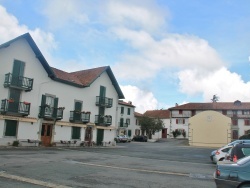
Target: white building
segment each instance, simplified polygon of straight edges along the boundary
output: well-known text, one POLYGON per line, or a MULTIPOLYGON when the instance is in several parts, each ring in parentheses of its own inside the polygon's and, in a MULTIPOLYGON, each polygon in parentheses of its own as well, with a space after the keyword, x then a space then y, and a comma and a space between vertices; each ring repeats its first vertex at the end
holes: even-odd
POLYGON ((238 137, 250 132, 250 102, 242 102, 238 100, 234 101, 236 102, 222 102, 200 103, 189 103, 182 105, 176 105, 175 107, 169 108, 171 121, 170 128, 171 132, 176 129, 184 129, 187 133, 187 138, 189 135, 189 118, 194 116, 199 113, 210 110, 218 112, 226 116, 231 118, 231 129, 230 133, 233 134, 229 137, 233 139, 238 139, 238 137))
POLYGON ((102 67, 86 70, 69 73, 60 70, 49 66, 49 65, 30 35, 27 33, 1 45, 0 46, 0 83, 2 83, 0 94, 1 103, 0 114, 0 145, 9 145, 18 140, 23 145, 31 145, 26 141, 33 142, 39 141, 42 145, 47 146, 53 144, 67 144, 74 143, 74 145, 108 142, 112 142, 116 134, 116 110, 118 107, 118 100, 125 98, 109 66, 102 67))

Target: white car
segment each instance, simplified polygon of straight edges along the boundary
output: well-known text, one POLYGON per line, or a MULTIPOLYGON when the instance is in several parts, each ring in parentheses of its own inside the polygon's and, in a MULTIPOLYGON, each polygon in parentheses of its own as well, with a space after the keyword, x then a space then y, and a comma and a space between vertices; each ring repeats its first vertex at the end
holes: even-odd
POLYGON ((227 145, 217 150, 216 151, 213 157, 213 163, 215 163, 215 165, 218 161, 222 161, 224 160, 226 155, 228 152, 233 146, 233 145, 227 145))
MULTIPOLYGON (((217 163, 218 159, 217 161, 218 157, 220 162, 220 160, 224 160, 220 158, 219 157, 222 155, 220 151, 220 155, 218 152, 217 155, 215 158, 216 162, 214 160, 214 156, 215 156, 217 151, 228 146, 232 146, 231 147, 238 143, 250 143, 250 140, 246 139, 242 139, 244 140, 236 140, 231 142, 217 150, 213 150, 210 155, 210 158, 213 163, 217 163)), ((225 159, 225 156, 224 157, 225 159)))

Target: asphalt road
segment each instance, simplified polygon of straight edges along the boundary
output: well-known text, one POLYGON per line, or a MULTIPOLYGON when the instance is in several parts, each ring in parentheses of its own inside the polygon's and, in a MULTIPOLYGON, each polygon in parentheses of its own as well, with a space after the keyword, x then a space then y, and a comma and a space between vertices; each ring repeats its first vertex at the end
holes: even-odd
POLYGON ((45 148, 41 147, 23 148, 20 147, 16 148, 0 148, 0 187, 8 188, 51 187, 82 187, 111 188, 115 187, 128 188, 145 188, 186 187, 195 188, 197 187, 212 188, 216 187, 212 175, 215 169, 215 165, 210 162, 209 155, 214 148, 208 148, 190 147, 185 140, 179 140, 171 139, 163 142, 147 143, 134 142, 128 143, 120 143, 115 147, 97 147, 87 148, 79 147, 45 148))

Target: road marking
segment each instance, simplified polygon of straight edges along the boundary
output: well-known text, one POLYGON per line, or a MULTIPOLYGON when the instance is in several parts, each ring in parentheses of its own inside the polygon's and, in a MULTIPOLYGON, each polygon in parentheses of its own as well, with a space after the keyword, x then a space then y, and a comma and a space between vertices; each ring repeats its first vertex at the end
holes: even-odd
POLYGON ((67 186, 51 183, 50 183, 42 181, 29 178, 27 178, 19 176, 8 174, 3 171, 0 172, 0 177, 11 179, 19 181, 28 183, 42 186, 50 188, 72 188, 67 186))
POLYGON ((90 166, 100 167, 116 169, 123 170, 135 171, 140 172, 154 173, 161 174, 172 175, 181 176, 190 177, 190 174, 188 173, 181 173, 175 172, 159 171, 153 170, 139 169, 131 168, 121 167, 106 165, 96 164, 90 163, 86 163, 75 161, 69 161, 76 164, 78 164, 90 166))

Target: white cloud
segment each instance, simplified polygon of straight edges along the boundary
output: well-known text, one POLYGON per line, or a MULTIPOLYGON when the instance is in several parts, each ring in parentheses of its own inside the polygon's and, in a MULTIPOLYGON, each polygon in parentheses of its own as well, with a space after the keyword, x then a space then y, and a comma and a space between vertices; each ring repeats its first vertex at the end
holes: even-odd
POLYGON ((240 75, 231 72, 224 67, 209 73, 208 75, 201 77, 196 70, 184 70, 179 72, 180 86, 181 92, 182 92, 188 95, 193 95, 197 93, 201 93, 203 95, 204 101, 211 102, 212 96, 216 94, 219 98, 219 101, 224 102, 231 102, 236 100, 245 101, 250 101, 250 82, 245 83, 242 79, 240 75))
POLYGON ((8 13, 6 9, 2 6, 0 4, 0 18, 1 16, 0 23, 0 43, 3 43, 28 32, 29 32, 41 51, 45 57, 49 62, 54 62, 52 57, 51 54, 52 51, 57 48, 57 45, 54 39, 54 37, 52 33, 46 32, 38 28, 31 30, 25 25, 20 25, 17 18, 14 16, 8 13))
POLYGON ((140 113, 144 113, 145 111, 151 109, 149 110, 157 109, 158 105, 158 101, 157 100, 154 96, 152 92, 148 91, 141 90, 141 89, 135 86, 128 85, 126 86, 121 86, 121 88, 124 94, 127 101, 131 101, 133 105, 137 106, 136 107, 135 111, 140 113))
POLYGON ((52 1, 47 1, 43 10, 43 14, 47 16, 49 23, 50 28, 55 29, 61 29, 66 27, 70 24, 71 25, 78 24, 80 25, 88 22, 89 20, 88 16, 84 13, 83 13, 85 9, 86 8, 82 2, 74 0, 54 0, 52 1))

